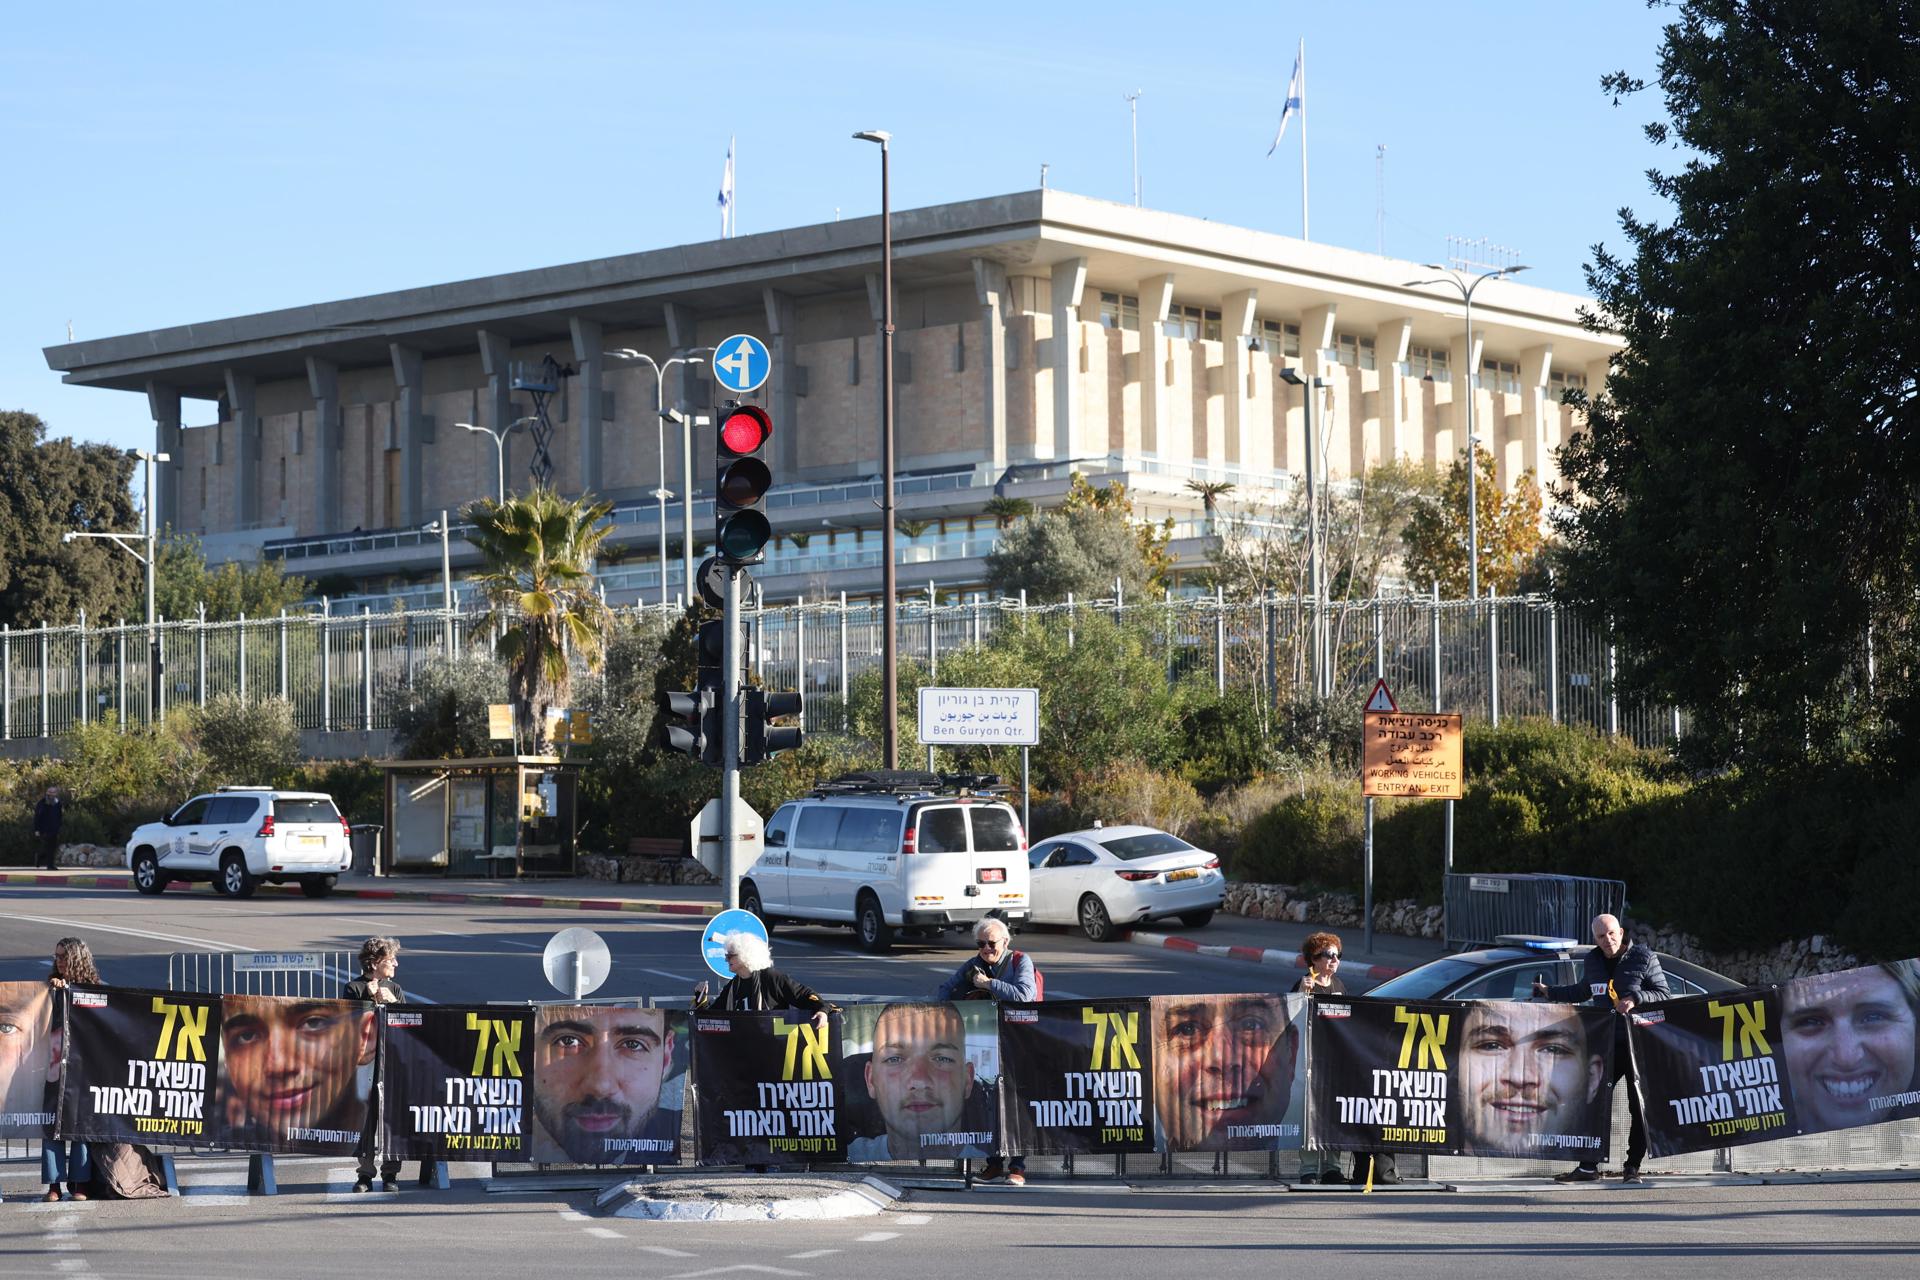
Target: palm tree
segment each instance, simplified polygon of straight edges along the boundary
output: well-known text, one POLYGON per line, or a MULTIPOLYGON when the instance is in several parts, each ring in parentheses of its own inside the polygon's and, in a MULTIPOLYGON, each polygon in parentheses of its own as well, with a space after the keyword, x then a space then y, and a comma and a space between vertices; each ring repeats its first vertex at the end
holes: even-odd
POLYGON ((1236 486, 1230 482, 1210 482, 1190 479, 1186 484, 1187 489, 1199 495, 1202 500, 1208 533, 1212 533, 1215 526, 1219 499, 1232 491, 1236 486))
POLYGON ((1002 496, 995 496, 984 503, 984 512, 995 518, 999 528, 1004 529, 1010 527, 1014 520, 1032 514, 1034 508, 1032 502, 1026 499, 1002 496))
POLYGON ((612 505, 587 499, 570 500, 539 487, 501 503, 485 498, 470 504, 462 515, 476 527, 467 537, 482 553, 486 570, 476 579, 490 605, 490 618, 500 634, 495 653, 508 663, 509 698, 514 708, 517 741, 528 743, 536 755, 549 752, 547 712, 569 704, 573 657, 579 657, 591 672, 600 666, 612 616, 599 594, 591 568, 597 549, 612 527, 602 523, 612 505))

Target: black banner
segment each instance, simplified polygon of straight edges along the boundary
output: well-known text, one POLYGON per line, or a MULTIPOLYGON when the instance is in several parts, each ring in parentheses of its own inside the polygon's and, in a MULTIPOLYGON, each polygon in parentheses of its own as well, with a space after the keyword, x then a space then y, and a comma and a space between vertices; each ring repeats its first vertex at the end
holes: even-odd
POLYGON ((366 1002, 227 994, 221 1000, 218 1102, 213 1133, 214 1143, 246 1151, 352 1154, 359 1143, 370 1100, 378 1041, 374 1006, 366 1002))
POLYGON ((1151 1152, 1155 1148, 1147 1088, 1153 1069, 1152 1009, 1146 998, 1088 1001, 999 1004, 1001 1047, 1005 1069, 1006 1128, 1013 1151, 1035 1154, 1151 1152))
POLYGON ((59 1135, 70 1140, 185 1145, 210 1142, 216 1129, 215 1090, 221 1000, 219 996, 134 989, 73 986, 68 989, 64 1034, 66 1058, 59 1098, 59 1135))
POLYGON ((48 1076, 56 1042, 52 1019, 54 1001, 52 989, 45 982, 0 982, 0 1137, 42 1138, 48 1135, 54 1120, 48 1076))
POLYGON ((1920 1021, 1920 962, 1911 960, 1795 979, 1784 984, 1672 1001, 1632 1016, 1631 1034, 1653 1155, 1669 1155, 1849 1128, 1920 1115, 1917 1038, 1920 1021))
POLYGON ((843 1015, 840 1079, 848 1160, 853 1162, 991 1157, 998 1149, 1000 1053, 996 1008, 988 1001, 912 1002, 854 1005, 843 1015))
POLYGON ((390 1005, 379 1007, 385 1053, 382 1068, 382 1147, 397 1158, 442 1158, 516 1161, 528 1159, 526 1093, 529 1080, 532 1011, 508 1006, 454 1006, 390 1005))
POLYGON ((839 1015, 830 1015, 826 1026, 816 1028, 807 1013, 696 1013, 691 1016, 697 1107, 696 1141, 699 1161, 704 1164, 767 1164, 806 1161, 834 1162, 844 1159, 839 1092, 835 1082, 839 1053, 839 1015))
POLYGON ((1155 996, 1151 998, 1154 1103, 1162 1150, 1297 1150, 1301 1145, 1305 1074, 1302 1041, 1306 996, 1244 995, 1155 996))
POLYGON ((1612 1011, 1540 1002, 1427 1002, 1345 997, 1314 997, 1310 1011, 1311 1145, 1321 1149, 1601 1160, 1607 1151, 1612 1011))
POLYGON ((679 1163, 689 1052, 686 1012, 618 1005, 543 1005, 536 1011, 534 1023, 533 1123, 530 1158, 537 1164, 665 1165, 679 1163))

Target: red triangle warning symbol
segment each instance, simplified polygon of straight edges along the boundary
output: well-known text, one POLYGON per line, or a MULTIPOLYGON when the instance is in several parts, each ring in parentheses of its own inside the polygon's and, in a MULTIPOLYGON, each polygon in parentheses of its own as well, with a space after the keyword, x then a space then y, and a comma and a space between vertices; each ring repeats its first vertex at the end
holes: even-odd
POLYGON ((1397 706, 1385 679, 1378 679, 1364 708, 1366 712, 1397 712, 1397 706))

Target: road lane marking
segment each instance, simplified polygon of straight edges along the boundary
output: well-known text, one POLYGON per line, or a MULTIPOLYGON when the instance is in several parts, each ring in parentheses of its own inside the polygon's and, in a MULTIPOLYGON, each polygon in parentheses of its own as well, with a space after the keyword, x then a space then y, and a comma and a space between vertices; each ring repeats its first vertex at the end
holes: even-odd
POLYGON ((787 1255, 790 1260, 807 1260, 826 1256, 842 1252, 838 1249, 824 1248, 826 1249, 818 1249, 787 1255))
POLYGON ((882 1242, 898 1238, 899 1232, 869 1232, 858 1237, 856 1243, 873 1243, 882 1242))
POLYGON ((664 1246, 653 1245, 639 1246, 644 1251, 661 1256, 686 1258, 697 1256, 692 1253, 664 1246))
POLYGON ((683 982, 693 982, 697 979, 677 973, 650 968, 641 968, 642 972, 664 977, 683 982))
POLYGON ((931 1215, 923 1214, 905 1214, 892 1217, 888 1220, 903 1225, 925 1225, 931 1221, 931 1215))
POLYGON ((55 925, 62 927, 112 933, 195 946, 228 953, 252 952, 253 948, 201 938, 138 929, 89 921, 25 915, 13 915, 16 920, 55 925))
POLYGON ((603 1227, 590 1227, 585 1229, 587 1234, 604 1239, 621 1239, 625 1238, 622 1233, 603 1227))

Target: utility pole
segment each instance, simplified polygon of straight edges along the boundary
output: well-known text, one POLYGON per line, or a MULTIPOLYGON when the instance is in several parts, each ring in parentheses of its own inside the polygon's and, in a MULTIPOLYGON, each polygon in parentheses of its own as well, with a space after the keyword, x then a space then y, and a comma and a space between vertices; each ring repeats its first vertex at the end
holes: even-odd
POLYGON ((1132 93, 1124 96, 1130 107, 1132 146, 1132 194, 1134 206, 1139 207, 1142 203, 1137 121, 1137 103, 1144 91, 1137 89, 1132 93))

